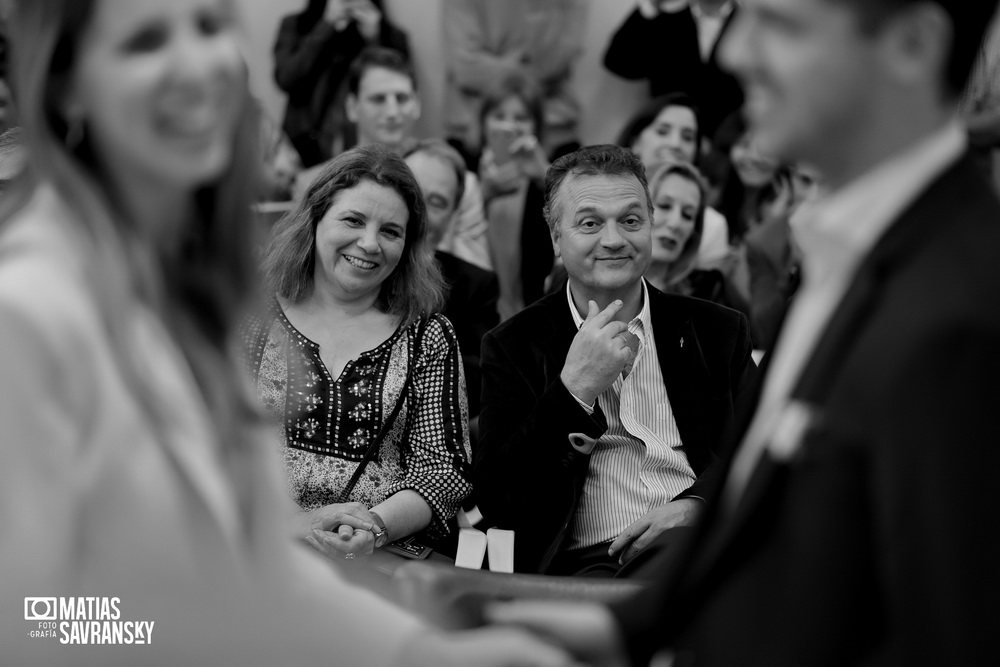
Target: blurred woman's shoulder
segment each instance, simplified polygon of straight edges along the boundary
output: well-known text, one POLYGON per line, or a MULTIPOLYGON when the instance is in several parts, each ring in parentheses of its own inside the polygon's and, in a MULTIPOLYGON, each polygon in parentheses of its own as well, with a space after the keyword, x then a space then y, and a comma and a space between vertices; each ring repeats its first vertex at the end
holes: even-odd
POLYGON ((23 206, 13 213, 0 227, 0 303, 4 309, 15 309, 45 329, 60 328, 73 324, 77 326, 95 309, 86 278, 88 257, 84 245, 86 241, 74 222, 72 214, 52 188, 42 185, 29 194, 23 206))

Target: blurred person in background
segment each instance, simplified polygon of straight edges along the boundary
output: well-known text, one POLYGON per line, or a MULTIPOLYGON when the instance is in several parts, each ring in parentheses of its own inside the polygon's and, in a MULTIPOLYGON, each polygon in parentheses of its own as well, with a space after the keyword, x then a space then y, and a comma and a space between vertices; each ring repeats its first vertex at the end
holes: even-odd
POLYGON ((367 46, 380 46, 396 50, 406 60, 410 55, 407 35, 385 16, 381 0, 308 0, 303 12, 283 17, 274 47, 275 82, 288 96, 282 128, 298 152, 304 166, 308 168, 329 159, 342 149, 352 147, 356 138, 344 115, 345 85, 351 63, 367 46))
POLYGON ((604 65, 610 72, 630 80, 647 79, 651 95, 655 97, 673 93, 686 93, 694 99, 702 113, 702 132, 707 136, 712 136, 720 122, 743 103, 743 94, 738 80, 719 65, 718 46, 739 11, 738 0, 637 0, 636 7, 612 36, 604 56, 604 65))
POLYGON ((721 182, 719 208, 729 224, 730 242, 737 246, 749 231, 771 218, 787 216, 791 213, 794 200, 790 170, 773 157, 763 154, 748 127, 743 113, 736 113, 725 120, 713 143, 713 150, 724 155, 728 166, 721 182))
MULTIPOLYGON (((372 594, 346 584, 329 566, 293 541, 286 527, 291 511, 266 434, 268 428, 235 361, 235 323, 254 286, 253 236, 246 231, 259 161, 255 149, 259 126, 251 104, 232 3, 221 0, 36 0, 18 4, 11 22, 13 79, 20 106, 28 168, 0 203, 0 482, 0 600, 0 642, 6 663, 58 665, 333 663, 360 665, 454 664, 568 663, 566 656, 511 631, 446 638, 372 594), (57 637, 31 637, 19 601, 39 595, 117 597, 122 619, 152 622, 143 647, 63 645, 57 637)), ((373 526, 344 515, 335 520, 365 531, 373 526)), ((94 607, 82 624, 111 623, 94 607)))
POLYGON ((427 211, 428 227, 428 239, 435 252, 435 258, 446 284, 445 300, 442 314, 454 325, 462 355, 469 401, 470 430, 474 437, 480 409, 481 378, 480 353, 482 337, 499 322, 497 307, 499 289, 496 275, 441 249, 441 239, 452 227, 452 222, 464 193, 466 170, 464 160, 455 148, 439 138, 419 141, 404 158, 422 189, 427 211))
MULTIPOLYGON (((616 143, 634 151, 646 167, 647 176, 651 176, 655 170, 667 161, 681 161, 696 165, 701 161, 704 143, 699 111, 692 96, 681 93, 673 93, 653 99, 633 115, 620 132, 616 143)), ((706 203, 703 228, 694 262, 696 268, 705 270, 718 269, 728 266, 730 252, 727 221, 710 203, 706 203)))
POLYGON ((696 297, 717 303, 739 311, 748 317, 752 314, 750 305, 729 276, 716 269, 696 269, 697 252, 704 225, 707 190, 704 179, 695 167, 685 162, 666 162, 650 176, 649 186, 654 208, 652 236, 653 242, 650 268, 645 275, 648 281, 662 291, 696 297))
POLYGON ((645 275, 650 284, 662 291, 680 291, 679 285, 691 273, 703 228, 705 205, 705 187, 695 168, 686 162, 672 162, 661 166, 651 176, 649 181, 650 193, 653 205, 652 248, 650 266, 645 275))
POLYGON ((739 292, 751 304, 749 313, 755 346, 759 349, 769 349, 773 343, 789 301, 797 288, 799 277, 799 254, 790 224, 793 214, 815 191, 818 174, 806 166, 786 165, 771 157, 763 154, 748 127, 743 114, 738 112, 724 121, 717 134, 714 148, 725 165, 722 178, 719 205, 729 220, 734 262, 729 275, 739 292))
POLYGON ((498 307, 502 319, 507 319, 545 294, 545 282, 553 266, 554 255, 542 211, 544 174, 550 163, 543 147, 543 125, 544 103, 541 88, 524 72, 514 72, 490 87, 483 96, 480 118, 483 142, 478 163, 489 233, 490 249, 499 281, 500 295, 498 307))
POLYGON ((537 127, 540 136, 544 136, 544 152, 548 155, 567 153, 578 146, 579 103, 570 86, 574 66, 582 52, 589 3, 585 0, 446 0, 440 4, 446 66, 445 95, 443 105, 446 137, 458 147, 469 161, 482 143, 481 109, 485 92, 514 72, 524 71, 541 86, 543 98, 542 122, 537 127))
MULTIPOLYGON (((401 156, 416 144, 415 126, 422 110, 415 74, 410 63, 399 54, 389 49, 373 47, 362 51, 351 65, 348 81, 348 95, 345 102, 347 117, 355 127, 359 146, 382 145, 401 156)), ((439 238, 438 248, 486 270, 492 269, 487 226, 479 183, 474 173, 469 170, 456 215, 452 216, 449 227, 439 238)), ((298 200, 327 165, 328 161, 305 170, 296 176, 293 197, 298 200)))

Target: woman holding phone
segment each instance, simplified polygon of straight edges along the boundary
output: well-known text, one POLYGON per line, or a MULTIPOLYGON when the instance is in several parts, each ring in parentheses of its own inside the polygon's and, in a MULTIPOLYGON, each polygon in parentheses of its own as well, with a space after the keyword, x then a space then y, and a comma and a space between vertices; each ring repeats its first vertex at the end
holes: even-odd
POLYGON ((484 144, 480 159, 479 170, 489 231, 490 246, 500 288, 498 307, 501 320, 509 318, 545 294, 545 281, 551 270, 554 258, 547 226, 542 215, 544 176, 549 164, 539 134, 542 127, 542 94, 536 83, 527 74, 515 73, 502 80, 485 95, 481 115, 484 144))

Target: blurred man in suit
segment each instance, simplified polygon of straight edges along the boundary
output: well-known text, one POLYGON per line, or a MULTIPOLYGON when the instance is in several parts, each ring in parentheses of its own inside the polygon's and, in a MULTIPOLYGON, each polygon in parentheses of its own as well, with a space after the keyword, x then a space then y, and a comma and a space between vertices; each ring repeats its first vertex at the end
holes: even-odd
POLYGON ((744 80, 747 113, 761 148, 783 160, 808 162, 823 174, 830 190, 793 225, 803 253, 803 281, 771 358, 759 403, 699 532, 679 566, 665 568, 660 585, 608 613, 599 608, 574 606, 574 628, 538 617, 539 608, 500 608, 497 618, 535 624, 596 656, 627 647, 635 664, 646 664, 651 653, 665 645, 673 651, 676 665, 1000 664, 994 632, 1000 625, 1000 509, 994 493, 1000 461, 995 415, 1000 399, 1000 204, 969 153, 955 109, 996 4, 995 0, 746 0, 723 48, 724 61, 744 80))

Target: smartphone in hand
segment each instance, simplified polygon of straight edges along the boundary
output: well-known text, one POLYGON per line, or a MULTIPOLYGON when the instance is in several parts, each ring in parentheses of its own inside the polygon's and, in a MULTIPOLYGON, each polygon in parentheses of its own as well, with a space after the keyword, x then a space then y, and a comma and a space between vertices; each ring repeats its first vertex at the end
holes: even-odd
POLYGON ((511 150, 511 145, 515 139, 519 136, 519 132, 513 128, 495 127, 487 130, 487 144, 493 154, 493 160, 496 165, 502 165, 511 161, 513 157, 511 150))

